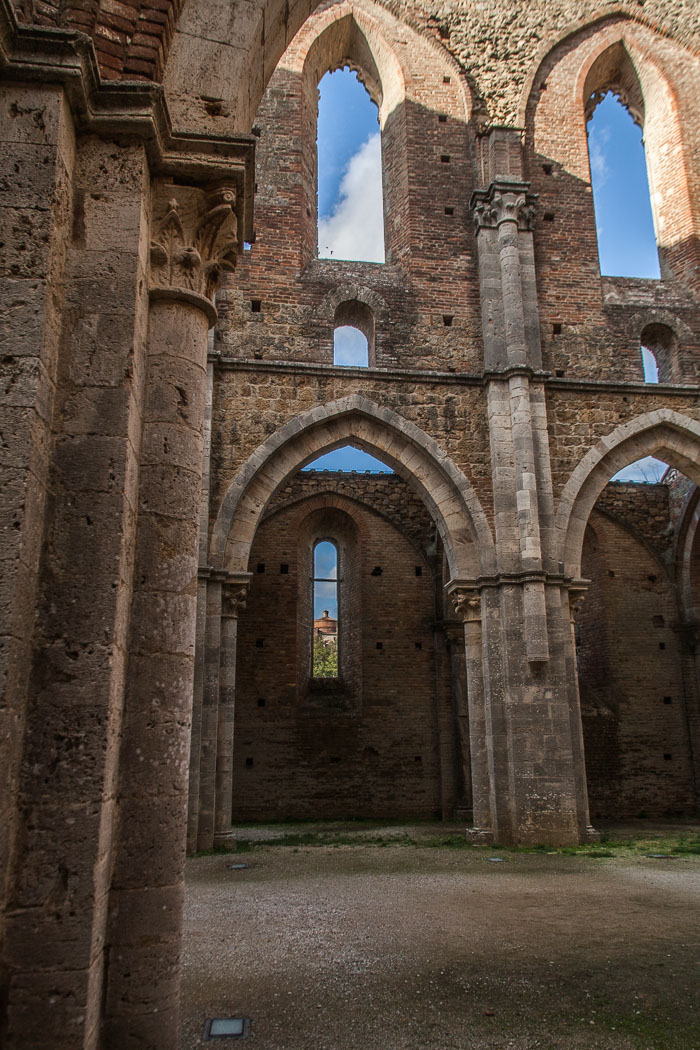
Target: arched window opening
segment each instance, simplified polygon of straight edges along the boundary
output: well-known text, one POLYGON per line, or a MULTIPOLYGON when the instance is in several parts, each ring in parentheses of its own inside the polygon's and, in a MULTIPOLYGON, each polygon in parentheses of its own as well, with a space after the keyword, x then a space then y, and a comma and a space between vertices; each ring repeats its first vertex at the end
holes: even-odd
POLYGON ((392 469, 380 460, 366 452, 350 445, 346 445, 318 457, 304 467, 302 471, 329 471, 375 473, 394 473, 392 469))
POLYGON ((334 321, 334 364, 344 366, 365 367, 374 362, 374 345, 375 327, 373 313, 367 305, 356 300, 352 300, 341 303, 336 309, 334 321))
POLYGON ((677 368, 676 341, 673 330, 667 325, 660 323, 653 323, 646 326, 641 333, 642 356, 645 360, 644 369, 645 382, 673 382, 679 379, 677 368), (647 375, 648 359, 653 357, 653 363, 656 368, 657 378, 651 378, 647 375))
POLYGON ((315 544, 313 555, 313 631, 312 654, 312 678, 337 678, 339 674, 339 650, 338 645, 339 631, 338 570, 338 548, 332 540, 321 540, 315 544))
POLYGON ((642 137, 643 103, 635 77, 635 84, 625 91, 616 87, 593 92, 587 100, 588 138, 589 158, 601 274, 612 276, 660 278, 659 260, 651 206, 645 151, 642 137))
POLYGON ((318 181, 318 254, 320 258, 381 263, 385 262, 381 146, 377 106, 356 72, 347 67, 328 73, 320 80, 317 134, 318 181))
POLYGON ((642 364, 645 383, 654 384, 659 382, 659 373, 656 358, 653 352, 642 344, 641 349, 642 364))
POLYGON ((611 478, 611 482, 634 482, 644 484, 659 484, 669 468, 667 464, 651 456, 647 456, 628 465, 618 472, 611 478))
POLYGON ((338 326, 334 332, 334 365, 350 367, 367 367, 369 363, 369 349, 367 339, 362 332, 353 326, 338 326))

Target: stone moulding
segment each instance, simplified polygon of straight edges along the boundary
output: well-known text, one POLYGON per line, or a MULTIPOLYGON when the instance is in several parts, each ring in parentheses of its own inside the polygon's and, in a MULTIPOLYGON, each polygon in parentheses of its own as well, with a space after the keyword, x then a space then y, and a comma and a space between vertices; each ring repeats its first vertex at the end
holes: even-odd
POLYGON ((106 82, 101 78, 93 43, 87 35, 73 31, 26 25, 18 22, 9 0, 0 0, 0 71, 4 80, 20 82, 60 83, 64 89, 79 129, 114 138, 121 136, 143 141, 152 173, 202 181, 225 180, 235 183, 237 190, 237 213, 239 248, 252 237, 255 136, 213 136, 173 130, 162 85, 132 81, 106 82))

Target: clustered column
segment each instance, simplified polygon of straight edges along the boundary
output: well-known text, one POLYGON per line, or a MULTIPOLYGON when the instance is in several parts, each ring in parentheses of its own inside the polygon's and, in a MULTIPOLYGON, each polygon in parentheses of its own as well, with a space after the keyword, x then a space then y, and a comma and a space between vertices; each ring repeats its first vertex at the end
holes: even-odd
MULTIPOLYGON (((497 557, 494 573, 474 580, 452 580, 449 589, 464 609, 463 593, 480 592, 483 617, 480 663, 476 663, 474 642, 467 649, 475 821, 480 833, 505 841, 579 841, 589 835, 579 703, 569 681, 575 673, 575 657, 564 593, 571 582, 561 575, 554 551, 554 505, 548 440, 544 374, 542 367, 532 231, 536 200, 522 178, 522 150, 517 130, 493 128, 479 144, 486 167, 491 169, 491 183, 472 197, 478 251, 497 557)), ((473 619, 465 624, 467 635, 476 633, 473 619)))

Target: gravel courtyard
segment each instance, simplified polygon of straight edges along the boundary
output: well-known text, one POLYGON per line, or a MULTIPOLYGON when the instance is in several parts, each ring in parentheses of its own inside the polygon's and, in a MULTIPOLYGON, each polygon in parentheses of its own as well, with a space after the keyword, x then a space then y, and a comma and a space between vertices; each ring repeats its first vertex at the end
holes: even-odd
MULTIPOLYGON (((239 829, 239 840, 248 839, 246 852, 195 857, 188 862, 181 1050, 204 1046, 249 1047, 259 1050, 517 1050, 628 1050, 697 1050, 700 1045, 700 855, 679 852, 656 858, 645 853, 665 850, 657 845, 595 850, 584 853, 532 853, 441 845, 445 824, 388 830, 375 841, 367 834, 339 836, 337 844, 284 843, 285 829, 239 829), (242 1039, 201 1040, 207 1017, 250 1017, 250 1033, 242 1039)), ((698 826, 686 825, 681 831, 697 837, 698 826)))

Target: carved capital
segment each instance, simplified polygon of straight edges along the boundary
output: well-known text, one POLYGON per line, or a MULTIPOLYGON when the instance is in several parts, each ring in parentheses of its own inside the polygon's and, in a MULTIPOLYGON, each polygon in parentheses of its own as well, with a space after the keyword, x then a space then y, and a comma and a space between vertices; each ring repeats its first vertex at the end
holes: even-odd
POLYGON ((205 189, 181 186, 160 180, 154 188, 152 238, 150 246, 150 284, 152 293, 160 293, 169 298, 182 298, 192 302, 201 297, 206 300, 213 311, 213 296, 222 272, 235 269, 239 245, 238 226, 238 189, 233 183, 224 183, 205 189))
POLYGON ((450 596, 457 615, 462 619, 464 623, 473 622, 479 622, 481 619, 481 598, 480 593, 477 589, 457 587, 450 592, 450 596))
POLYGON ((534 222, 536 195, 528 193, 529 183, 518 183, 493 182, 486 191, 475 191, 471 202, 476 231, 482 228, 497 229, 503 222, 513 222, 522 230, 531 230, 534 222))
POLYGON ((588 587, 588 581, 577 581, 569 587, 568 591, 570 616, 572 624, 578 620, 584 603, 588 587))
POLYGON ((246 603, 248 587, 247 583, 225 584, 222 589, 222 610, 221 615, 225 618, 237 618, 240 611, 246 607, 246 603))

